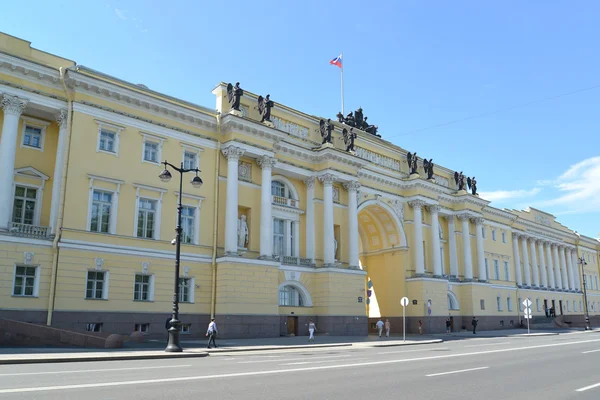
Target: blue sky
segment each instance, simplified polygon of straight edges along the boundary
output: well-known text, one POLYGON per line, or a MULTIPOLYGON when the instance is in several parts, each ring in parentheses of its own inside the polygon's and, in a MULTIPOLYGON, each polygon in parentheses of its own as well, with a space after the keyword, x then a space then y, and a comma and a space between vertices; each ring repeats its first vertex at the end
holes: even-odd
POLYGON ((0 19, 0 31, 32 41, 32 46, 115 76, 212 108, 216 102, 210 91, 219 81, 239 81, 246 89, 311 114, 333 118, 340 108, 339 68, 327 64, 343 50, 346 113, 361 106, 371 122, 379 125, 383 138, 440 164, 477 177, 480 192, 495 206, 522 209, 530 205, 555 214, 559 222, 583 234, 597 238, 600 231, 600 75, 600 53, 597 46, 600 35, 600 1, 563 2, 538 0, 490 2, 478 1, 311 1, 140 1, 39 1, 3 3, 0 19))

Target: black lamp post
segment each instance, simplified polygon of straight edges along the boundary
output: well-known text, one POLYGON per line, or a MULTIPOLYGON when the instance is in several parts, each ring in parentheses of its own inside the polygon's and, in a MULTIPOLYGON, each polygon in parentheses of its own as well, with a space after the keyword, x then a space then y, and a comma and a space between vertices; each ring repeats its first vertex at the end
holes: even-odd
POLYGON ((197 168, 193 169, 185 169, 182 161, 181 167, 177 167, 164 160, 165 170, 159 175, 159 179, 163 182, 169 182, 172 176, 167 167, 168 165, 180 174, 178 209, 178 215, 175 244, 176 244, 176 253, 174 283, 173 312, 168 331, 169 335, 168 344, 165 350, 167 352, 182 352, 182 348, 180 342, 180 321, 178 320, 179 302, 179 283, 181 234, 182 230, 181 226, 182 218, 182 190, 183 174, 189 172, 195 172, 196 176, 192 179, 191 183, 194 188, 199 188, 203 183, 201 179, 197 174, 201 171, 197 168))
POLYGON ((587 301, 587 294, 586 287, 587 285, 586 280, 586 276, 584 266, 588 264, 585 260, 584 256, 583 256, 579 258, 578 257, 578 262, 581 266, 583 278, 583 292, 584 296, 585 318, 585 330, 589 330, 591 329, 590 324, 589 313, 587 301))

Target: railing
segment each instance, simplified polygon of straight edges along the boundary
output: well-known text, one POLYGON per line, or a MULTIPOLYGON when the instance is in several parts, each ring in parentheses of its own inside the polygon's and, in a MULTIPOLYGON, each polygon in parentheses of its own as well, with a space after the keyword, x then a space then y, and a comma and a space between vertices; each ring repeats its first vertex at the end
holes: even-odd
POLYGON ((278 205, 287 207, 298 208, 299 206, 299 201, 294 199, 287 198, 273 195, 272 198, 272 203, 278 205))
POLYGON ((49 227, 45 227, 26 224, 12 222, 10 229, 10 233, 16 236, 28 237, 33 238, 48 238, 50 233, 49 227))
POLYGON ((290 256, 278 256, 279 260, 283 265, 304 266, 313 267, 312 260, 307 258, 302 258, 290 256))

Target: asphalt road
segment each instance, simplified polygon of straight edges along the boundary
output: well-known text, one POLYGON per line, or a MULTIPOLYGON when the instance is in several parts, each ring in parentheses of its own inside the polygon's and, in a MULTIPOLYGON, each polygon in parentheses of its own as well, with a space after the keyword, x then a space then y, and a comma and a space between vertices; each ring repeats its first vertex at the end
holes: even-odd
POLYGON ((0 365, 0 400, 41 399, 83 399, 90 400, 103 399, 185 399, 202 398, 214 400, 239 399, 279 400, 284 399, 336 400, 381 398, 392 399, 475 399, 479 400, 534 399, 569 399, 596 400, 600 398, 600 333, 522 338, 473 339, 418 346, 362 348, 358 347, 222 354, 198 359, 188 359, 17 365, 0 365))

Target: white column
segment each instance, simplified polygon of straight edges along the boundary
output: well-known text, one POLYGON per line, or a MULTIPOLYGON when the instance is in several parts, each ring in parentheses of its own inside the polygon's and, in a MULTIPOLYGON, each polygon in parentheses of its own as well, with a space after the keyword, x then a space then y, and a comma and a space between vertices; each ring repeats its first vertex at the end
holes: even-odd
POLYGON ((299 248, 300 244, 300 223, 299 221, 295 221, 293 222, 294 236, 293 240, 294 242, 294 252, 293 256, 299 258, 300 258, 300 253, 299 248))
POLYGON ((423 234, 422 229, 422 207, 426 204, 420 200, 410 201, 409 204, 413 209, 414 216, 413 220, 414 230, 414 254, 415 270, 415 274, 419 275, 423 275, 425 273, 424 262, 423 234))
POLYGON ((0 106, 4 109, 4 116, 0 141, 0 230, 8 230, 11 219, 10 213, 13 205, 13 200, 11 197, 13 194, 14 169, 18 132, 19 119, 23 111, 28 104, 28 100, 5 94, 0 102, 0 106))
POLYGON ((361 184, 355 181, 351 181, 344 184, 344 186, 348 192, 348 222, 349 236, 348 253, 349 267, 352 269, 359 269, 359 257, 358 234, 358 208, 357 195, 361 184))
POLYGON ((529 241, 531 254, 530 252, 531 260, 531 267, 533 274, 533 286, 535 287, 539 287, 540 282, 539 277, 539 268, 537 260, 536 241, 536 239, 532 238, 529 241))
POLYGON ((538 240, 537 242, 539 254, 539 269, 541 277, 541 285, 546 288, 548 287, 548 282, 546 266, 545 261, 545 254, 543 244, 543 240, 538 240))
POLYGON ((570 284, 568 277, 566 261, 565 252, 565 248, 562 244, 559 248, 559 254, 561 265, 562 287, 564 289, 569 289, 569 282, 570 284))
MULTIPOLYGON (((52 234, 56 234, 57 229, 56 225, 57 221, 60 197, 60 192, 64 162, 65 146, 65 140, 67 132, 67 117, 68 113, 67 110, 61 110, 57 117, 57 121, 59 126, 59 133, 58 140, 52 186, 52 194, 50 214, 50 226, 52 234)), ((114 209, 112 213, 117 212, 114 209)))
POLYGON ((284 221, 285 225, 285 235, 286 240, 285 247, 285 255, 287 256, 291 256, 293 255, 291 249, 292 251, 292 220, 286 220, 284 221))
POLYGON ((433 275, 439 277, 443 275, 441 260, 440 240, 439 233, 439 210, 442 208, 438 205, 431 205, 427 207, 431 215, 431 234, 433 270, 433 275))
POLYGON ((560 289, 561 287, 562 289, 562 282, 560 262, 558 252, 558 247, 556 244, 552 244, 553 262, 553 263, 555 267, 555 276, 556 288, 560 289))
POLYGON ((555 281, 555 276, 553 264, 551 247, 551 243, 547 241, 544 241, 544 245, 547 263, 548 283, 548 287, 551 289, 555 289, 556 286, 555 281))
POLYGON ((572 248, 571 256, 574 273, 575 288, 577 291, 581 291, 582 287, 581 286, 581 281, 580 270, 577 257, 577 250, 575 247, 573 250, 572 248))
MULTIPOLYGON (((263 156, 257 159, 258 164, 262 170, 261 177, 261 207, 260 230, 260 259, 270 259, 273 255, 273 236, 272 229, 273 225, 272 210, 272 196, 271 189, 272 167, 276 164, 276 160, 273 157, 263 156)), ((286 246, 289 250, 291 245, 289 242, 286 246)), ((288 237, 291 237, 291 231, 288 231, 288 237)))
POLYGON ((334 265, 335 260, 334 247, 334 242, 335 238, 334 233, 333 202, 333 184, 336 178, 331 174, 325 174, 320 176, 319 175, 319 180, 323 183, 324 199, 324 265, 329 266, 334 265))
POLYGON ((240 148, 231 146, 221 151, 228 160, 226 210, 225 235, 225 254, 233 255, 238 254, 238 234, 237 230, 238 220, 238 166, 239 158, 243 155, 244 150, 240 148))
POLYGON ((314 189, 315 180, 314 176, 304 181, 307 188, 306 203, 306 255, 305 253, 306 258, 310 259, 313 264, 315 263, 315 220, 314 195, 315 187, 314 189))
MULTIPOLYGON (((519 234, 514 232, 512 233, 513 251, 513 258, 515 273, 516 282, 518 286, 522 286, 523 282, 522 277, 522 272, 518 242, 519 234)), ((519 307, 519 305, 516 306, 519 307)))
POLYGON ((576 285, 573 266, 572 257, 571 253, 572 249, 570 248, 566 248, 565 251, 567 266, 568 273, 569 285, 570 290, 574 290, 576 289, 576 285))
POLYGON ((532 283, 531 278, 531 271, 529 261, 529 254, 527 246, 528 238, 522 234, 521 239, 521 243, 523 256, 522 258, 524 269, 524 281, 526 286, 531 286, 532 283))
POLYGON ((472 258, 471 251, 469 227, 469 214, 462 214, 457 216, 461 220, 462 226, 463 255, 464 267, 464 280, 473 280, 472 258))
POLYGON ((458 279, 458 267, 457 252, 455 231, 454 218, 456 218, 452 215, 445 216, 448 222, 448 233, 449 247, 450 269, 450 276, 458 279))
POLYGON ((479 281, 489 280, 489 276, 487 276, 487 272, 485 266, 484 246, 484 242, 482 228, 483 223, 484 219, 480 217, 474 218, 476 230, 476 247, 478 267, 479 281))

